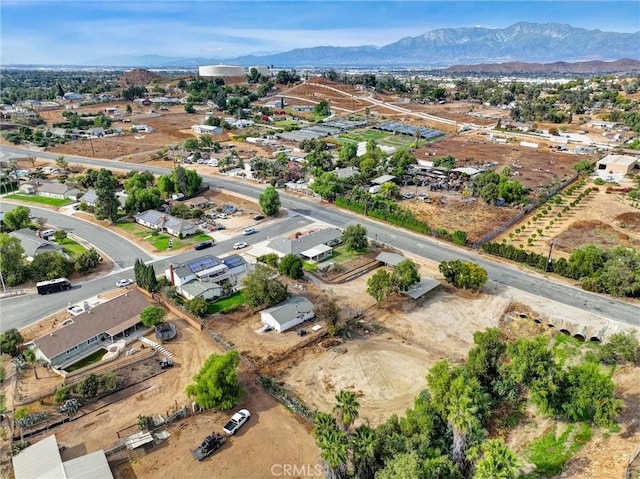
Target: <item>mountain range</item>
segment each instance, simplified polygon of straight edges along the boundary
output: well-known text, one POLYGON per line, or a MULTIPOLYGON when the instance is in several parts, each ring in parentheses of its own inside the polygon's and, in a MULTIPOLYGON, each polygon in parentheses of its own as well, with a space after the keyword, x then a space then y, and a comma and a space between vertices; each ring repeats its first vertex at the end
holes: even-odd
POLYGON ((566 24, 520 22, 505 28, 468 27, 436 29, 415 37, 407 37, 381 47, 368 46, 346 47, 323 46, 290 50, 286 52, 264 55, 251 55, 234 58, 179 58, 154 55, 137 56, 121 56, 99 59, 89 62, 88 66, 139 66, 163 68, 195 67, 201 65, 225 63, 244 66, 265 65, 294 68, 310 67, 317 68, 330 67, 440 68, 460 64, 519 62, 571 62, 597 60, 603 61, 623 58, 640 59, 640 32, 628 33, 606 32, 573 27, 566 24))

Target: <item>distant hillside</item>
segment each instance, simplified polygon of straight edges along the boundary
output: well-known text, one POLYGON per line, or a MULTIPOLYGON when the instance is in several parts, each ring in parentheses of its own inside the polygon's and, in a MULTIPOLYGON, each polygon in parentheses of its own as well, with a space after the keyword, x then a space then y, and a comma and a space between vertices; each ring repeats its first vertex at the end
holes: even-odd
POLYGON ((118 79, 117 84, 120 87, 141 86, 145 86, 149 84, 156 79, 161 77, 160 76, 148 70, 139 68, 130 71, 126 73, 118 79))
POLYGON ((246 56, 221 60, 214 58, 173 58, 150 55, 139 57, 122 56, 112 58, 113 62, 105 63, 106 59, 92 61, 90 65, 112 66, 193 67, 200 65, 222 63, 246 66, 261 65, 273 65, 277 68, 284 67, 415 67, 422 68, 447 67, 451 65, 506 62, 579 62, 595 60, 608 61, 624 58, 640 59, 640 32, 630 33, 603 32, 599 30, 589 30, 556 23, 533 23, 521 22, 505 28, 494 29, 482 27, 448 28, 433 30, 416 37, 407 37, 382 47, 363 46, 343 47, 326 46, 298 49, 276 54, 246 56))
POLYGON ((441 70, 446 73, 478 73, 523 74, 550 74, 561 73, 584 74, 629 73, 633 73, 640 72, 640 60, 626 59, 622 59, 610 62, 598 61, 575 62, 533 63, 515 62, 468 65, 457 65, 441 70))

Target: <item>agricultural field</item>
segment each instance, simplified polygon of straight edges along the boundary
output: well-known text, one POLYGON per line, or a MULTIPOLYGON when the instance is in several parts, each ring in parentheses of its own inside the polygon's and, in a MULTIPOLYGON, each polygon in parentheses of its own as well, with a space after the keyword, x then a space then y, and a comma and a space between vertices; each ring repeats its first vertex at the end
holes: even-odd
POLYGON ((577 249, 590 245, 594 245, 604 249, 610 249, 620 246, 640 248, 640 209, 629 200, 625 199, 626 191, 624 187, 606 186, 595 186, 591 181, 575 183, 543 207, 516 224, 495 240, 499 242, 505 241, 517 247, 521 246, 526 250, 545 255, 549 253, 553 241, 553 258, 567 257, 577 249))

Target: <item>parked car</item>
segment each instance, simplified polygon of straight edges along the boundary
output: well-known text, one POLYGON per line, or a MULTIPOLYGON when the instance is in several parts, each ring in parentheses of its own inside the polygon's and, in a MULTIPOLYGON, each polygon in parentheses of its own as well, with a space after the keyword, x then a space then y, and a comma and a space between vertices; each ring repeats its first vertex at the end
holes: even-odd
POLYGON ((251 417, 250 412, 246 409, 242 409, 234 414, 231 418, 223 428, 223 431, 228 434, 231 435, 235 434, 239 428, 251 417))
POLYGON ((245 236, 253 234, 257 232, 257 230, 256 229, 252 227, 248 227, 243 229, 243 235, 245 235, 245 236))
POLYGON ((245 242, 237 242, 233 244, 233 248, 237 250, 242 249, 248 246, 249 245, 245 242))
POLYGON ((170 358, 165 358, 161 360, 160 359, 159 364, 161 369, 164 369, 173 367, 173 360, 170 358))
POLYGON ((216 215, 216 218, 221 219, 227 219, 229 216, 225 213, 221 213, 216 215))
POLYGON ((254 220, 257 221, 264 219, 264 215, 262 215, 258 214, 253 217, 254 220))
POLYGON ((127 279, 123 279, 116 282, 116 286, 119 287, 125 287, 130 285, 134 283, 134 280, 129 278, 125 278, 127 279))
POLYGON ((210 241, 204 241, 196 244, 194 247, 195 250, 200 250, 208 248, 212 246, 214 242, 210 241))

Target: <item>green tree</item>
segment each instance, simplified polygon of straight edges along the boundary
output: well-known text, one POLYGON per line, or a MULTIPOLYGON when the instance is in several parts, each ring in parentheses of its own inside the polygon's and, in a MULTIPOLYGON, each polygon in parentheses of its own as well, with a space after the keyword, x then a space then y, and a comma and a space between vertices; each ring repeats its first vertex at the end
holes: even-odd
POLYGON ((87 399, 96 397, 98 393, 99 387, 99 379, 95 374, 91 373, 82 380, 76 387, 77 393, 87 399))
POLYGON ((363 479, 374 478, 375 446, 375 431, 366 425, 361 425, 356 429, 354 433, 350 438, 352 453, 352 458, 355 477, 363 479))
POLYGON ((259 195, 258 200, 261 207, 263 213, 267 216, 273 216, 277 215, 280 209, 281 205, 279 195, 277 191, 273 186, 269 186, 259 195))
POLYGON ((597 353, 600 361, 606 364, 612 364, 626 362, 640 364, 640 343, 636 335, 632 330, 627 332, 615 333, 607 338, 607 342, 600 347, 597 353))
POLYGON ((64 156, 58 156, 55 161, 56 162, 56 166, 62 171, 66 171, 66 170, 68 166, 68 162, 65 158, 64 156))
POLYGON ((11 236, 7 233, 0 233, 0 272, 3 276, 4 281, 11 286, 20 284, 26 279, 25 276, 27 270, 23 256, 24 254, 24 249, 19 239, 11 236))
POLYGON ((152 416, 138 415, 137 420, 137 424, 140 431, 151 431, 155 426, 154 420, 152 416))
POLYGON ((30 218, 31 211, 28 207, 22 206, 18 206, 13 209, 5 213, 3 217, 3 221, 4 225, 9 231, 13 231, 29 227, 32 222, 30 218))
POLYGON ((116 373, 112 371, 108 371, 103 374, 100 378, 100 387, 105 391, 109 392, 115 390, 117 386, 117 378, 116 373))
POLYGON ((383 469, 378 471, 375 476, 376 479, 415 479, 421 477, 421 469, 419 460, 416 452, 402 453, 398 455, 386 463, 383 469))
POLYGON ((99 264, 102 260, 102 258, 95 248, 91 248, 88 250, 83 252, 78 258, 75 263, 75 268, 80 274, 85 274, 94 270, 99 264))
POLYGON ((279 257, 277 253, 269 253, 258 257, 257 260, 258 262, 273 268, 278 269, 279 257))
POLYGON ((167 175, 163 175, 158 178, 157 185, 158 189, 163 197, 170 197, 175 191, 175 186, 173 181, 171 177, 167 175))
POLYGON ((98 173, 95 185, 96 196, 97 196, 94 213, 98 220, 106 219, 113 223, 117 220, 117 213, 119 206, 119 202, 116 196, 116 189, 118 185, 118 181, 113 175, 111 171, 104 168, 101 168, 98 173))
POLYGON ((194 377, 194 383, 187 386, 185 391, 189 397, 194 397, 198 405, 205 409, 212 409, 227 410, 238 404, 244 394, 237 375, 237 367, 241 358, 237 351, 233 350, 222 355, 212 354, 205 362, 202 368, 194 377))
POLYGON ((521 464, 517 457, 504 443, 502 439, 491 439, 486 441, 480 446, 481 456, 475 465, 475 470, 473 475, 473 479, 516 479, 519 475, 519 469, 521 464))
POLYGON ((285 300, 289 295, 286 287, 283 283, 273 276, 272 270, 263 266, 259 266, 246 275, 243 281, 243 292, 248 306, 252 308, 259 307, 268 307, 279 303, 285 300))
POLYGON ((314 108, 314 113, 318 116, 322 117, 326 117, 330 115, 331 114, 329 102, 326 100, 321 100, 314 108))
POLYGON ((138 212, 159 208, 164 202, 161 196, 160 190, 157 188, 138 188, 136 187, 129 191, 125 203, 125 210, 127 214, 132 215, 138 212))
POLYGON ((439 266, 439 270, 444 276, 446 281, 458 288, 472 288, 477 289, 481 287, 487 282, 488 278, 487 271, 473 263, 466 262, 459 260, 454 260, 450 261, 443 261, 439 266))
POLYGON ((335 395, 336 403, 332 411, 337 415, 342 426, 343 430, 347 431, 353 423, 359 416, 359 403, 356 394, 351 391, 341 390, 335 395))
POLYGON ((75 262, 68 258, 57 252, 45 252, 35 256, 29 266, 30 275, 37 281, 49 280, 64 277, 68 277, 75 270, 75 262))
POLYGON ((204 317, 207 313, 208 309, 208 305, 206 300, 203 297, 199 296, 189 300, 185 304, 185 309, 190 313, 199 317, 204 317))
POLYGON ((399 197, 400 189, 397 184, 390 182, 382 184, 380 194, 386 198, 390 199, 394 199, 399 197))
POLYGON ((64 230, 60 229, 55 231, 53 236, 56 243, 62 243, 67 237, 67 232, 64 230))
POLYGON ((391 273, 384 269, 376 272, 367 280, 367 293, 375 299, 378 305, 388 297, 395 292, 395 288, 394 279, 391 273))
POLYGON ((341 166, 353 166, 354 162, 357 157, 357 145, 354 143, 344 142, 341 146, 338 152, 338 160, 341 166))
MULTIPOLYGON (((480 427, 480 423, 477 416, 478 409, 474 403, 468 389, 464 389, 463 394, 457 395, 450 394, 447 420, 453 432, 453 446, 452 457, 454 462, 464 474, 469 469, 470 465, 467 458, 467 450, 469 446, 468 437, 472 432, 480 427)), ((461 376, 454 381, 462 382, 464 378, 461 376)))
POLYGON ((12 328, 0 334, 0 354, 7 354, 11 356, 15 356, 18 354, 18 350, 19 346, 23 343, 23 338, 19 331, 15 328, 12 328))
POLYGON ((54 397, 54 401, 59 404, 63 403, 68 399, 71 397, 72 390, 71 386, 62 385, 58 387, 57 387, 55 391, 54 397))
POLYGON ((572 169, 576 171, 580 176, 588 176, 593 170, 593 164, 588 160, 581 160, 572 165, 572 169))
POLYGON ((144 308, 140 315, 140 319, 144 326, 149 327, 153 327, 157 325, 162 323, 167 312, 162 307, 156 306, 151 305, 144 308))
POLYGON ((347 248, 353 251, 365 251, 368 246, 367 230, 362 224, 352 224, 344 228, 341 239, 347 248))
POLYGON ((594 363, 586 363, 569 368, 559 388, 563 396, 561 408, 566 417, 572 421, 592 421, 600 427, 607 427, 612 425, 623 406, 623 402, 615 397, 615 384, 610 375, 600 372, 598 365, 594 363))
POLYGON ((438 157, 433 160, 433 165, 436 167, 440 167, 449 170, 453 169, 455 166, 456 160, 454 156, 448 155, 449 156, 442 157, 438 157))
POLYGON ((152 187, 155 183, 155 178, 153 174, 148 171, 140 172, 136 171, 132 172, 124 183, 124 187, 126 192, 128 193, 132 190, 137 189, 144 189, 152 187))
POLYGON ((489 183, 484 185, 480 191, 480 197, 488 204, 494 204, 499 197, 498 184, 494 183, 489 183))
POLYGON ((402 291, 406 291, 413 285, 420 281, 420 275, 416 265, 411 259, 407 259, 400 262, 394 269, 394 279, 398 289, 402 291))
POLYGON ((303 262, 301 258, 297 255, 293 254, 286 254, 280 261, 278 267, 279 272, 293 279, 298 279, 304 276, 303 268, 303 262))

